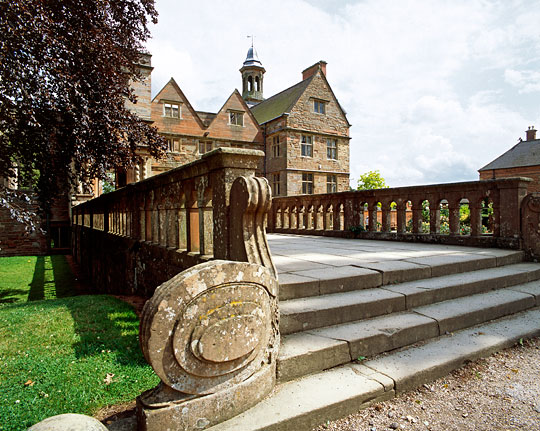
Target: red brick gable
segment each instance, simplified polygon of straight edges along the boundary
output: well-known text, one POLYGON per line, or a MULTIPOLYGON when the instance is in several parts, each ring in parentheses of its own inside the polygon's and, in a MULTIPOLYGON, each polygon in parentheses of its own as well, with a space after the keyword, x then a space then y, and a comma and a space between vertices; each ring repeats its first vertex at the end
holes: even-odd
POLYGON ((249 109, 239 92, 236 89, 230 96, 218 112, 209 125, 207 130, 208 134, 208 138, 213 138, 263 144, 263 139, 262 130, 249 109), (243 126, 230 124, 230 111, 241 113, 243 118, 243 126))
POLYGON ((196 112, 191 105, 187 98, 173 78, 172 78, 161 90, 152 101, 152 109, 151 118, 155 127, 163 134, 180 134, 198 136, 202 136, 206 130, 206 128, 196 112), (164 115, 164 102, 178 102, 180 106, 180 118, 169 118, 164 115))

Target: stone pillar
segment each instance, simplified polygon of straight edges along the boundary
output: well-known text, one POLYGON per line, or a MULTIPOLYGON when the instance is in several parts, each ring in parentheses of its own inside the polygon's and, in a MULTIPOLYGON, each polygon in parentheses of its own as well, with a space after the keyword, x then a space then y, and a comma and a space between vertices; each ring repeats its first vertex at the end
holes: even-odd
POLYGON ((520 218, 519 214, 522 201, 527 194, 527 190, 528 184, 531 180, 527 178, 509 178, 507 179, 496 181, 500 192, 500 236, 506 238, 518 238, 520 235, 520 218))
POLYGON ((521 208, 522 220, 521 218, 522 231, 523 249, 526 253, 528 259, 536 262, 540 261, 540 193, 533 193, 526 196, 522 201, 521 208))

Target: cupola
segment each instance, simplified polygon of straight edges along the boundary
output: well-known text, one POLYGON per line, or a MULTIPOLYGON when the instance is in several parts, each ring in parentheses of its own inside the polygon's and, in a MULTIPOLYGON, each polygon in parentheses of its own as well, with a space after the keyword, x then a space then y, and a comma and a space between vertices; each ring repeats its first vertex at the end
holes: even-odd
POLYGON ((250 107, 264 100, 263 93, 263 77, 265 70, 252 43, 251 47, 248 50, 246 58, 240 71, 242 75, 242 97, 250 107))

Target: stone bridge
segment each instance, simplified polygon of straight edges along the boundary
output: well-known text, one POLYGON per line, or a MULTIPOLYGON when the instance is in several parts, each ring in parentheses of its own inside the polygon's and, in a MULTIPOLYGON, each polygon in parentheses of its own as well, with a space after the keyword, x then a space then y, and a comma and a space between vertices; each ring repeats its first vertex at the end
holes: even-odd
POLYGON ((262 151, 220 148, 203 156, 200 160, 105 195, 72 208, 73 255, 96 292, 141 295, 149 298, 141 316, 140 339, 143 354, 163 382, 137 399, 137 430, 307 430, 322 422, 348 413, 445 373, 469 359, 490 353, 522 337, 540 334, 540 264, 535 263, 540 256, 540 194, 526 195, 528 179, 520 178, 276 198, 272 200, 266 179, 254 176, 262 151), (410 345, 428 339, 427 345, 360 364, 355 360, 410 345), (456 332, 461 354, 440 345, 446 332, 456 332), (479 341, 477 333, 488 335, 479 341))

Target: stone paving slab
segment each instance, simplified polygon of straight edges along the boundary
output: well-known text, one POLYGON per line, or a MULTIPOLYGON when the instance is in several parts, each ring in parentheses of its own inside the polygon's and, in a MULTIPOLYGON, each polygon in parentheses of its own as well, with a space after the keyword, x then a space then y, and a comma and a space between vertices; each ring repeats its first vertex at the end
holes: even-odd
POLYGON ((474 295, 437 303, 416 308, 413 311, 437 321, 439 325, 441 335, 447 333, 473 326, 480 323, 495 319, 534 307, 536 302, 534 296, 524 293, 508 289, 501 289, 486 293, 474 295))
POLYGON ((480 255, 476 255, 468 253, 453 253, 446 255, 431 256, 420 258, 405 259, 409 262, 431 267, 431 276, 435 277, 470 271, 474 271, 489 268, 497 267, 497 258, 493 256, 480 255))
POLYGON ((540 264, 536 263, 523 262, 512 266, 516 269, 527 273, 528 279, 527 281, 530 282, 540 279, 540 264))
MULTIPOLYGON (((321 280, 335 280, 339 278, 348 279, 342 287, 339 283, 322 281, 319 294, 357 288, 353 279, 358 273, 354 274, 355 268, 373 269, 381 275, 372 274, 373 280, 363 279, 364 288, 416 279, 426 276, 429 269, 432 277, 464 271, 478 270, 487 267, 494 267, 517 262, 523 258, 523 253, 519 251, 430 244, 369 240, 364 240, 298 235, 268 234, 268 240, 279 275, 290 274, 321 280), (344 272, 339 274, 335 271, 336 267, 344 272)), ((314 294, 315 290, 311 280, 305 280, 311 285, 301 286, 298 277, 294 282, 294 288, 288 289, 282 299, 302 296, 305 290, 308 296, 314 294)), ((288 284, 283 282, 287 278, 281 278, 281 284, 288 284)))
POLYGON ((305 270, 328 269, 330 265, 320 263, 312 261, 308 261, 294 257, 288 256, 282 256, 278 255, 276 256, 272 256, 273 261, 279 274, 305 270))
POLYGON ((320 295, 319 280, 314 278, 313 278, 296 274, 283 273, 285 274, 279 274, 279 297, 280 301, 303 297, 315 296, 320 295))

